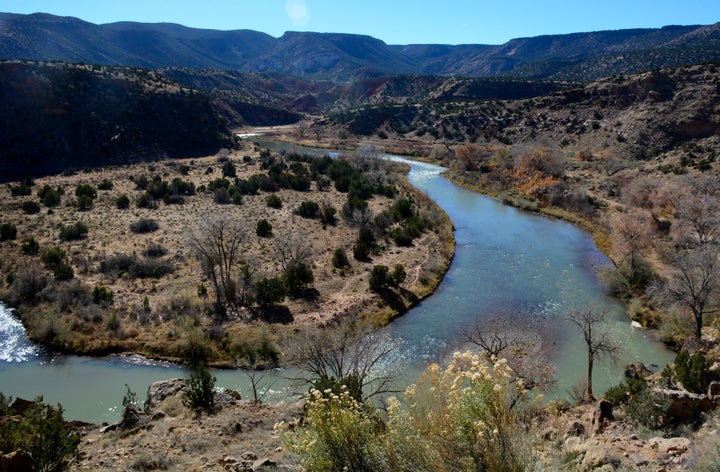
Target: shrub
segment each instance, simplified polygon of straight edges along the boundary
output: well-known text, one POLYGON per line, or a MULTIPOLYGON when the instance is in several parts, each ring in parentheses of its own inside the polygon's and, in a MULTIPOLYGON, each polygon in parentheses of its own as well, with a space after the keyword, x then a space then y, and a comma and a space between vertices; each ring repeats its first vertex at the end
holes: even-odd
POLYGON ((166 248, 158 244, 151 244, 142 252, 143 256, 151 258, 159 258, 165 256, 168 252, 166 248))
POLYGON ((347 254, 343 248, 337 248, 334 252, 332 258, 332 263, 335 268, 341 269, 345 267, 349 266, 349 260, 347 254))
POLYGON ((79 198, 83 196, 88 197, 92 201, 97 195, 97 191, 92 185, 88 184, 80 184, 76 186, 75 192, 75 196, 79 198))
POLYGON ((217 187, 213 192, 213 201, 217 204, 229 204, 231 201, 231 196, 227 188, 223 187, 217 187))
POLYGON ((54 247, 46 251, 41 255, 41 260, 47 269, 53 269, 60 265, 64 262, 66 255, 65 251, 58 247, 54 247))
POLYGON ((523 431, 520 414, 529 410, 523 385, 502 359, 491 366, 483 359, 469 353, 456 355, 444 371, 437 364, 428 367, 416 384, 407 389, 404 403, 393 397, 388 400, 387 422, 380 418, 371 407, 355 400, 346 388, 338 394, 313 390, 307 402, 305 424, 299 431, 286 435, 286 442, 292 450, 301 456, 306 469, 319 471, 352 470, 460 470, 513 471, 534 470, 539 464, 531 449, 531 441, 523 431))
POLYGON ((309 265, 303 262, 291 262, 287 267, 283 274, 283 280, 289 294, 296 297, 300 295, 304 289, 314 281, 314 276, 312 270, 309 265))
POLYGON ((270 278, 264 278, 258 281, 255 285, 255 300, 260 307, 264 309, 275 305, 285 299, 286 291, 285 285, 281 279, 277 277, 272 277, 270 278))
POLYGON ((383 265, 375 265, 372 270, 369 281, 369 286, 372 291, 378 291, 388 287, 390 278, 388 274, 389 270, 387 266, 383 265))
POLYGON ((281 198, 277 195, 276 194, 272 194, 267 197, 267 206, 273 208, 278 209, 282 207, 282 202, 281 198))
POLYGON ((61 264, 54 268, 54 276, 57 281, 64 281, 72 279, 74 276, 74 271, 71 265, 65 264, 61 264))
POLYGON ((92 294, 94 303, 99 304, 110 303, 113 299, 113 294, 111 290, 106 287, 102 286, 94 286, 92 292, 92 294))
POLYGON ((356 260, 361 261, 367 261, 369 258, 370 248, 366 243, 362 241, 358 241, 353 247, 353 256, 356 260))
MULTIPOLYGON (((44 403, 41 396, 31 403, 28 409, 11 421, 0 421, 0 451, 14 451, 19 450, 28 452, 33 458, 35 470, 42 471, 62 472, 68 470, 79 456, 78 445, 80 441, 79 437, 68 428, 63 418, 63 409, 61 405, 54 407, 44 403)), ((0 394, 0 409, 4 411, 2 416, 16 414, 9 406, 10 401, 0 394)))
POLYGON ((108 179, 104 179, 98 184, 97 188, 100 190, 109 190, 113 189, 114 185, 113 182, 108 179))
POLYGON ((17 228, 14 224, 10 223, 4 223, 0 228, 0 241, 15 240, 17 236, 17 228))
POLYGON ((335 225, 337 221, 336 215, 337 211, 332 205, 326 203, 322 205, 321 212, 321 222, 324 224, 335 225))
POLYGON ((133 233, 138 233, 138 234, 154 232, 160 227, 155 219, 143 218, 135 222, 130 224, 130 228, 133 233))
POLYGON ((116 198, 115 204, 118 209, 125 209, 129 208, 130 201, 128 196, 126 194, 122 194, 116 198))
POLYGON ((61 199, 61 195, 59 189, 54 189, 50 186, 46 184, 38 191, 38 196, 46 207, 53 207, 59 205, 61 199))
POLYGON ((122 254, 116 254, 109 257, 100 263, 100 272, 107 275, 110 274, 118 274, 126 273, 135 261, 135 257, 130 255, 122 254))
POLYGON ((9 185, 9 189, 12 196, 25 196, 30 195, 32 191, 31 186, 24 183, 21 183, 17 185, 9 185))
POLYGON ((262 219, 257 222, 256 227, 256 235, 260 237, 268 237, 272 235, 272 225, 266 219, 262 219))
POLYGON ((61 226, 59 235, 61 240, 65 241, 69 241, 82 239, 86 237, 88 232, 88 227, 82 222, 77 222, 73 225, 63 225, 61 226))
POLYGON ((30 238, 23 240, 21 244, 21 248, 23 253, 29 255, 34 255, 38 254, 39 250, 39 243, 32 236, 30 238))
POLYGON ((189 166, 185 164, 181 164, 178 169, 179 173, 184 176, 186 176, 189 174, 190 168, 189 166))
POLYGON ((297 210, 297 214, 305 218, 314 218, 317 216, 320 209, 319 205, 315 202, 311 201, 303 201, 297 210))
POLYGON ((128 276, 132 278, 158 278, 171 273, 174 271, 174 267, 170 261, 159 259, 135 259, 128 269, 128 276))
POLYGON ((139 208, 155 209, 158 205, 154 198, 147 192, 144 193, 137 197, 135 201, 136 206, 139 208))
POLYGON ((34 201, 24 201, 21 207, 24 213, 29 214, 36 214, 40 212, 40 204, 34 201))
POLYGON ((677 379, 683 386, 688 391, 699 394, 706 393, 709 385, 715 376, 715 372, 711 371, 712 361, 705 356, 702 352, 698 351, 691 355, 686 350, 682 350, 676 355, 675 362, 675 368, 677 379))
POLYGON ((236 177, 236 168, 232 161, 227 160, 223 165, 222 168, 222 173, 224 177, 236 177))
POLYGON ((208 368, 203 364, 189 366, 188 377, 186 378, 187 386, 182 399, 184 405, 189 408, 196 410, 209 410, 213 408, 214 404, 214 388, 216 379, 211 374, 208 368))

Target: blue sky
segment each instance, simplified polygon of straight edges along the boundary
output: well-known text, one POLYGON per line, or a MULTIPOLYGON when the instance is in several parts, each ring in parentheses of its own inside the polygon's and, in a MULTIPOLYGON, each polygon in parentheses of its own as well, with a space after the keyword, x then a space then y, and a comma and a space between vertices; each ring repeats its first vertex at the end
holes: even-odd
POLYGON ((501 44, 512 38, 564 33, 631 28, 652 28, 667 25, 713 24, 720 21, 720 0, 571 0, 456 0, 436 1, 414 0, 195 0, 0 0, 0 11, 16 13, 45 12, 63 16, 73 16, 97 24, 119 21, 170 22, 193 27, 228 30, 249 29, 261 31, 279 38, 285 31, 341 32, 370 35, 391 44, 430 43, 455 44, 471 43, 484 44, 501 44))

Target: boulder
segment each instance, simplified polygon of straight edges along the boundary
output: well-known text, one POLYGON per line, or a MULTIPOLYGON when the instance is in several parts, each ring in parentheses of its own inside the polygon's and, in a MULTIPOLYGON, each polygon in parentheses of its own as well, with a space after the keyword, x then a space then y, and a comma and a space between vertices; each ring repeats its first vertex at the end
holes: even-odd
POLYGON ((669 400, 669 405, 666 411, 666 417, 685 421, 694 419, 702 412, 713 410, 713 402, 708 396, 703 394, 699 395, 683 390, 655 389, 654 392, 659 393, 664 398, 669 400))
POLYGON ((147 395, 144 408, 146 414, 150 414, 167 398, 181 394, 186 389, 186 383, 184 379, 175 378, 167 380, 155 382, 148 387, 147 395))
POLYGON ((120 421, 107 426, 101 429, 103 433, 108 431, 117 430, 123 432, 129 432, 147 424, 148 418, 146 414, 136 406, 133 404, 127 404, 123 410, 120 421))
POLYGON ((35 464, 31 455, 23 451, 16 451, 8 454, 0 455, 0 472, 33 472, 35 469, 35 464))
POLYGON ((629 364, 625 366, 625 370, 624 374, 626 378, 639 377, 643 378, 652 373, 643 363, 637 363, 635 364, 629 364))
POLYGON ((601 400, 598 404, 595 412, 594 419, 594 423, 596 426, 596 432, 601 432, 606 424, 614 420, 613 411, 613 403, 606 400, 601 400))
POLYGON ((709 386, 708 391, 708 395, 712 398, 717 397, 715 396, 720 396, 720 382, 718 381, 712 381, 709 386))

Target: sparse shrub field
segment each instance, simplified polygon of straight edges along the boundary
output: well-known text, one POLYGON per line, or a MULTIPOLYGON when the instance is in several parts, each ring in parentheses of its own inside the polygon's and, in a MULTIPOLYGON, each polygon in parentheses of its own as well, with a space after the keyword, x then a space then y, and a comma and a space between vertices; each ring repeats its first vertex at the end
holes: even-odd
POLYGON ((265 150, 243 160, 241 154, 227 153, 209 158, 90 170, 40 178, 26 188, 40 200, 33 202, 20 182, 0 187, 0 207, 4 228, 0 250, 1 298, 23 305, 23 320, 34 339, 69 352, 99 353, 131 350, 155 357, 181 359, 190 326, 199 328, 210 348, 208 362, 216 364, 234 364, 228 341, 258 321, 269 323, 282 348, 283 333, 294 326, 322 323, 362 306, 369 316, 388 310, 368 286, 373 265, 404 266, 408 275, 401 285, 420 296, 429 294, 444 272, 452 253, 452 230, 446 220, 436 233, 414 224, 412 244, 406 244, 388 229, 410 227, 412 216, 437 214, 437 209, 418 196, 401 175, 385 168, 379 160, 366 162, 373 174, 372 186, 353 163, 291 154, 282 158, 265 150), (217 289, 189 240, 218 218, 233 222, 241 235, 230 284, 217 289), (362 261, 351 260, 358 239, 364 244, 362 261), (422 245, 415 238, 424 234, 422 245))

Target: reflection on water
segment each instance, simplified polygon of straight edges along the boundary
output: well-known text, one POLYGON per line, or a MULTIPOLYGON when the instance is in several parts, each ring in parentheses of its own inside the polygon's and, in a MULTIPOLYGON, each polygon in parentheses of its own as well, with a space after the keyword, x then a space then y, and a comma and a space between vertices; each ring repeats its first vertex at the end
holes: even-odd
MULTIPOLYGON (((527 214, 456 186, 440 176, 441 167, 407 161, 411 166, 410 181, 436 201, 450 216, 456 227, 456 254, 450 269, 435 293, 386 329, 400 347, 387 359, 383 368, 403 371, 405 382, 415 382, 418 372, 431 362, 443 362, 454 350, 464 348, 466 330, 477 323, 482 326, 499 319, 519 330, 535 333, 544 339, 546 356, 556 365, 559 383, 556 394, 562 396, 584 375, 586 368, 585 348, 580 335, 564 318, 569 311, 591 306, 609 312, 612 337, 623 349, 620 364, 596 363, 594 382, 597 392, 621 380, 624 363, 643 362, 657 369, 672 360, 672 354, 640 331, 632 328, 622 306, 604 293, 595 270, 609 261, 595 247, 587 234, 569 224, 527 214)), ((69 418, 91 421, 114 421, 127 384, 141 399, 151 382, 185 375, 183 369, 175 365, 153 363, 138 357, 99 359, 64 356, 49 358, 38 353, 26 339, 18 321, 0 306, 0 392, 30 399, 42 393, 50 403, 62 402, 69 418)), ((288 397, 291 391, 286 377, 297 374, 285 371, 265 375, 260 389, 269 391, 264 398, 269 401, 288 397)), ((251 396, 250 379, 240 371, 214 371, 220 386, 237 390, 246 398, 251 396)), ((306 152, 294 145, 290 151, 306 152)))

